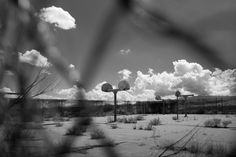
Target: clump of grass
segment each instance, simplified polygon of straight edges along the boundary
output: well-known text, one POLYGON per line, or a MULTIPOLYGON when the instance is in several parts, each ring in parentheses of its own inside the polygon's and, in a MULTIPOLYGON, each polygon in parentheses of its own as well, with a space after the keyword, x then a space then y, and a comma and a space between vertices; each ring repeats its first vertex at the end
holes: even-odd
POLYGON ((144 116, 140 115, 138 115, 133 118, 137 121, 141 121, 144 120, 144 116))
POLYGON ((104 139, 105 138, 105 134, 101 129, 97 128, 96 128, 92 130, 90 134, 92 140, 93 139, 104 139))
POLYGON ((150 121, 148 125, 155 126, 162 124, 161 123, 161 121, 159 117, 157 118, 155 118, 150 121))
POLYGON ((118 125, 116 124, 112 124, 109 126, 113 129, 119 128, 118 127, 118 125))
POLYGON ((64 121, 63 117, 61 117, 58 113, 51 119, 54 121, 64 121))
POLYGON ((205 127, 213 127, 217 128, 220 127, 221 119, 215 118, 214 119, 210 119, 205 121, 204 124, 205 127))
POLYGON ((230 115, 225 115, 226 118, 230 118, 230 115))
POLYGON ((128 117, 127 120, 126 124, 127 123, 137 123, 137 120, 133 117, 128 117))
POLYGON ((229 127, 227 126, 233 122, 230 120, 225 120, 221 122, 223 123, 222 124, 224 128, 229 127))
POLYGON ((176 142, 174 140, 170 140, 164 139, 166 140, 161 140, 159 145, 160 147, 160 148, 164 149, 168 148, 170 150, 174 150, 177 149, 173 146, 175 145, 171 145, 176 142))
POLYGON ((172 120, 178 120, 177 117, 178 116, 174 116, 173 115, 172 120))
POLYGON ((151 125, 150 123, 143 129, 146 130, 152 130, 153 129, 153 125, 151 125))
POLYGON ((80 136, 81 135, 85 132, 86 132, 86 127, 82 125, 77 125, 73 126, 73 127, 68 129, 66 133, 66 135, 80 136))
POLYGON ((118 118, 117 121, 121 123, 137 123, 137 119, 133 117, 127 117, 129 118, 125 117, 121 117, 123 118, 118 118))
POLYGON ((143 126, 141 124, 138 128, 139 130, 143 130, 143 126))
POLYGON ((201 148, 199 142, 195 142, 195 140, 193 143, 192 141, 187 149, 188 151, 194 154, 202 153, 201 152, 201 148))
POLYGON ((218 156, 223 157, 227 156, 228 152, 226 146, 222 145, 223 144, 208 143, 205 147, 204 153, 208 155, 214 156, 218 156))
POLYGON ((59 122, 58 122, 57 121, 55 126, 58 127, 64 126, 63 125, 63 123, 59 122))

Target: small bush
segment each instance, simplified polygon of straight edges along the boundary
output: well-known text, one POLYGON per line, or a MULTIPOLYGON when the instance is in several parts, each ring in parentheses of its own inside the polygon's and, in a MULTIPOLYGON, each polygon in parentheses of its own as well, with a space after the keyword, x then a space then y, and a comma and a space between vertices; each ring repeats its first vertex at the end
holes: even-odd
POLYGON ((123 123, 127 123, 127 121, 128 121, 126 117, 123 116, 122 118, 117 118, 117 122, 123 123))
POLYGON ((119 128, 118 127, 118 125, 116 124, 112 124, 109 126, 113 129, 119 128))
POLYGON ((220 127, 221 119, 215 118, 214 119, 210 119, 205 121, 204 124, 205 127, 216 127, 214 128, 220 127))
POLYGON ((155 126, 162 124, 161 123, 159 116, 158 118, 155 118, 150 121, 148 125, 155 126))
POLYGON ((101 129, 97 128, 95 129, 93 129, 90 134, 91 135, 91 139, 101 139, 105 138, 105 134, 104 133, 101 129))
POLYGON ((142 115, 138 115, 133 118, 137 121, 141 121, 145 119, 144 118, 142 115))
POLYGON ((131 117, 129 117, 128 119, 127 117, 127 122, 125 123, 137 123, 137 120, 135 118, 131 117))
POLYGON ((63 121, 64 120, 63 117, 62 117, 58 114, 57 114, 51 119, 54 121, 63 121))
POLYGON ((66 135, 80 136, 81 135, 85 132, 86 132, 86 127, 83 125, 79 125, 81 126, 75 125, 77 126, 74 126, 71 128, 67 130, 66 135))
POLYGON ((139 130, 143 130, 143 128, 141 124, 138 128, 139 130))
POLYGON ((222 124, 225 129, 230 123, 231 125, 232 121, 230 120, 225 120, 221 122, 223 123, 222 124))
POLYGON ((173 115, 172 120, 178 120, 177 117, 178 116, 174 116, 173 115))
POLYGON ((230 118, 230 115, 227 115, 224 117, 229 118, 230 118))
POLYGON ((213 126, 216 127, 220 127, 221 119, 215 118, 213 120, 215 125, 213 126))
POLYGON ((58 127, 64 126, 63 125, 63 123, 57 122, 55 126, 58 127))
POLYGON ((145 130, 152 130, 153 127, 154 126, 149 123, 144 129, 145 130))
POLYGON ((204 122, 204 126, 207 127, 214 127, 214 125, 215 125, 213 120, 211 119, 212 120, 207 120, 204 122))

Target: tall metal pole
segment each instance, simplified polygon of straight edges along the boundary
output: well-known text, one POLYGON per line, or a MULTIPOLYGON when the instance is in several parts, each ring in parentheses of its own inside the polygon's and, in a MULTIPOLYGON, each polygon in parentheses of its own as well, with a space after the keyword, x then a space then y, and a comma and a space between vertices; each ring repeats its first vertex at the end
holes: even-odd
POLYGON ((177 119, 179 119, 179 112, 178 114, 179 106, 178 108, 179 104, 178 97, 177 98, 177 119))
POLYGON ((116 112, 117 108, 117 91, 115 90, 113 91, 114 95, 114 122, 118 121, 117 120, 117 116, 116 112))

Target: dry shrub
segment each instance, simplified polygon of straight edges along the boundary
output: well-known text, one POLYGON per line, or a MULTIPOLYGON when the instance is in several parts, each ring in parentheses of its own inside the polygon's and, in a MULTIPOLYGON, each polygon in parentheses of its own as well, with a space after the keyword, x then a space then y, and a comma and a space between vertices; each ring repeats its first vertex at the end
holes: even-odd
POLYGON ((55 126, 58 127, 64 126, 63 125, 63 123, 59 122, 56 122, 55 126))
POLYGON ((228 153, 226 146, 225 146, 221 144, 213 143, 209 143, 205 146, 205 150, 203 150, 204 153, 208 155, 222 157, 226 157, 228 153))
POLYGON ((121 123, 137 123, 137 119, 134 117, 121 117, 123 118, 118 118, 117 121, 121 123))
POLYGON ((153 125, 151 125, 150 123, 143 129, 146 130, 152 130, 153 129, 153 125))
POLYGON ((229 127, 227 126, 233 122, 230 120, 225 120, 221 122, 223 123, 222 124, 224 128, 229 127))
POLYGON ((220 127, 221 119, 215 118, 214 119, 210 119, 205 121, 204 124, 205 127, 213 127, 217 128, 220 127))
POLYGON ((98 128, 94 128, 91 132, 90 135, 92 140, 93 139, 101 139, 105 138, 105 134, 102 130, 98 128))
POLYGON ((144 120, 144 116, 140 115, 138 115, 133 118, 137 121, 141 121, 144 120))
POLYGON ((67 130, 66 135, 79 136, 83 134, 85 131, 86 133, 86 128, 88 127, 81 125, 76 125, 72 127, 67 130))
POLYGON ((113 124, 112 124, 109 126, 113 129, 119 128, 117 127, 119 126, 115 123, 113 124))
POLYGON ((155 126, 162 124, 161 123, 161 121, 159 117, 157 118, 155 118, 150 121, 148 125, 155 126))
POLYGON ((143 130, 143 126, 141 124, 138 128, 139 130, 143 130))
POLYGON ((172 120, 178 120, 177 117, 178 116, 174 116, 173 115, 172 120))

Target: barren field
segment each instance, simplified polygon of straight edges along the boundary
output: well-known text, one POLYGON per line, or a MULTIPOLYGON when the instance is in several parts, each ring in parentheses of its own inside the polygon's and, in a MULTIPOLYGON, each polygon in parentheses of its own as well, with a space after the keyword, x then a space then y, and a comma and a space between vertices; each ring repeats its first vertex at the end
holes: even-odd
MULTIPOLYGON (((114 145, 112 147, 123 157, 149 157, 158 156, 168 147, 167 151, 161 155, 163 156, 169 156, 167 155, 177 152, 172 156, 225 156, 232 151, 235 151, 234 147, 236 143, 235 135, 236 131, 236 115, 188 115, 188 117, 184 117, 184 115, 180 115, 178 120, 172 120, 177 115, 158 115, 141 115, 145 119, 138 121, 135 123, 124 123, 120 122, 112 123, 108 123, 108 117, 94 117, 94 125, 101 129, 114 145), (221 126, 216 127, 205 127, 205 121, 213 119, 221 119, 221 121, 229 121, 233 122, 226 127, 221 126), (159 118, 161 125, 153 125, 148 130, 147 125, 155 118, 159 118), (182 138, 184 137, 181 141, 172 146, 169 146, 182 138)), ((70 138, 76 138, 72 146, 78 150, 67 155, 71 157, 78 156, 104 156, 104 149, 106 146, 100 144, 97 139, 91 139, 91 133, 94 128, 88 128, 90 129, 81 136, 70 136, 70 138)), ((52 124, 56 123, 52 121, 44 122, 46 131, 51 139, 55 142, 60 142, 64 138, 69 136, 64 135, 69 127, 70 128, 73 123, 73 118, 69 121, 59 122, 63 125, 58 127, 52 124)), ((123 116, 118 116, 118 120, 125 117, 123 116)), ((134 117, 138 115, 124 116, 126 117, 134 117)))

